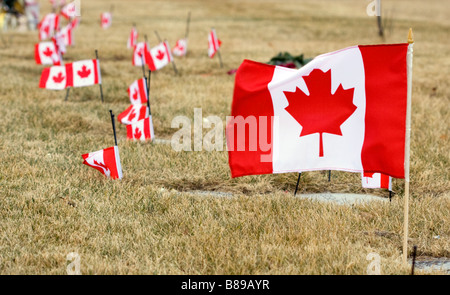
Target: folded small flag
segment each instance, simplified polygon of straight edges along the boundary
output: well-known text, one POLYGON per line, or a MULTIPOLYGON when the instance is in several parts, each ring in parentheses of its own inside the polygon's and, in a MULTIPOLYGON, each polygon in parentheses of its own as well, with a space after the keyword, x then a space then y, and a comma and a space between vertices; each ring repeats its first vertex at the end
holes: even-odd
POLYGON ((132 124, 126 126, 127 128, 127 139, 144 141, 149 140, 151 140, 150 141, 154 139, 154 133, 152 120, 152 116, 149 116, 149 117, 132 124))
POLYGON ((103 174, 109 178, 114 179, 122 179, 123 178, 118 146, 107 148, 99 151, 93 152, 87 154, 83 154, 82 157, 84 160, 83 164, 87 165, 99 171, 103 174))
POLYGON ((215 29, 212 29, 209 34, 208 37, 208 56, 211 58, 213 58, 215 54, 219 49, 222 43, 218 38, 216 33, 215 29))
POLYGON ((227 140, 229 155, 229 161, 232 177, 247 175, 323 170, 339 170, 353 172, 381 173, 397 178, 404 178, 404 172, 407 96, 407 56, 408 44, 392 44, 386 45, 354 46, 330 53, 320 55, 298 70, 264 64, 246 60, 241 65, 236 74, 231 114, 233 118, 227 125, 227 140))
POLYGON ((150 49, 147 56, 146 61, 151 71, 155 71, 160 69, 170 63, 173 59, 171 52, 169 49, 170 48, 167 41, 163 42, 162 42, 158 45, 150 49))
POLYGON ((104 29, 106 29, 110 27, 112 23, 112 14, 108 12, 105 12, 101 14, 101 27, 104 29))
POLYGON ((130 35, 127 41, 127 48, 130 49, 135 47, 137 43, 138 35, 138 33, 135 27, 134 26, 131 30, 130 35))
POLYGON ((146 103, 148 98, 147 95, 147 88, 146 79, 142 78, 142 79, 137 80, 132 83, 127 90, 130 100, 131 104, 135 105, 136 104, 144 104, 146 103))
POLYGON ((140 42, 135 45, 133 52, 132 65, 135 66, 142 66, 144 61, 144 64, 146 64, 146 59, 148 56, 149 55, 148 50, 148 46, 146 42, 140 42))
POLYGON ((382 188, 387 189, 392 192, 392 179, 390 176, 380 173, 363 173, 361 174, 362 178, 362 187, 365 188, 382 188))
POLYGON ((59 30, 59 15, 58 15, 54 13, 50 13, 45 16, 38 25, 39 35, 39 40, 47 40, 53 37, 54 33, 59 30))
POLYGON ((120 123, 127 125, 135 123, 139 121, 148 117, 149 113, 147 105, 143 105, 137 104, 136 105, 132 105, 127 108, 124 112, 120 113, 117 117, 120 123))
POLYGON ((37 64, 48 65, 61 65, 61 57, 54 43, 52 42, 47 41, 45 42, 41 42, 35 45, 35 60, 37 64))
POLYGON ((172 53, 176 56, 185 56, 187 52, 187 39, 178 39, 176 43, 174 48, 172 49, 172 53))

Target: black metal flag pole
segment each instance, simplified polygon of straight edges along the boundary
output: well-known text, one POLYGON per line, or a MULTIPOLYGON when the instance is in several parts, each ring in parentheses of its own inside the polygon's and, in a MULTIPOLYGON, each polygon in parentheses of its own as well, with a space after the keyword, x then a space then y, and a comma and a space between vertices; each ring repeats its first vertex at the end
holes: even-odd
POLYGON ((412 264, 411 275, 414 275, 415 265, 417 251, 417 247, 415 244, 413 248, 413 253, 412 264))
POLYGON ((301 176, 302 173, 300 171, 298 178, 294 194, 295 197, 296 194, 298 189, 299 183, 301 176))
POLYGON ((112 122, 113 132, 114 134, 115 146, 119 145, 117 143, 116 129, 115 126, 114 113, 113 115, 112 110, 110 110, 110 113, 112 122))
MULTIPOLYGON (((101 97, 102 103, 104 102, 103 93, 102 84, 101 80, 99 84, 99 85, 101 97)), ((98 56, 98 52, 96 48, 95 53, 98 65, 98 69, 100 72, 99 60, 98 56)), ((98 74, 100 74, 99 76, 101 77, 101 73, 98 74)))
POLYGON ((191 13, 189 10, 188 15, 186 30, 185 39, 187 39, 189 34, 189 30, 190 22, 191 13))
POLYGON ((150 84, 151 74, 151 70, 149 69, 148 77, 147 92, 147 104, 149 111, 149 116, 151 116, 150 99, 150 95, 149 97, 150 91, 150 84))
POLYGON ((332 181, 331 180, 331 170, 329 170, 328 175, 328 182, 332 181))
POLYGON ((65 101, 68 101, 68 97, 70 92, 70 88, 72 87, 68 87, 66 91, 65 101))

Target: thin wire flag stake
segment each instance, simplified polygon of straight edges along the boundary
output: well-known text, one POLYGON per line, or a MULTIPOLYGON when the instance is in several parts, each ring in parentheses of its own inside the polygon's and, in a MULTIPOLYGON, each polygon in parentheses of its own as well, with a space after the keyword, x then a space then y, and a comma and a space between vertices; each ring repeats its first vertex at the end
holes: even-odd
POLYGON ((189 34, 189 29, 190 23, 191 13, 189 10, 188 15, 188 16, 186 28, 185 39, 187 39, 189 34))
POLYGON ((148 77, 147 92, 147 104, 149 111, 149 116, 151 116, 150 99, 150 95, 149 97, 150 91, 150 84, 151 74, 151 70, 149 69, 148 77))
POLYGON ((403 243, 403 261, 406 265, 407 262, 408 246, 408 233, 409 211, 409 197, 410 169, 410 144, 411 122, 411 107, 412 85, 412 78, 413 56, 413 47, 414 43, 412 29, 410 28, 408 35, 408 42, 409 44, 407 54, 407 102, 406 125, 405 148, 405 160, 404 165, 405 173, 405 184, 404 207, 404 220, 403 243))
POLYGON ((113 115, 112 110, 109 110, 110 112, 112 122, 113 132, 114 134, 115 146, 119 145, 117 143, 116 129, 115 126, 114 113, 113 115))
POLYGON ((294 194, 295 197, 298 189, 298 188, 301 176, 302 173, 300 171, 298 178, 294 194))
MULTIPOLYGON (((103 104, 104 101, 103 94, 102 86, 102 83, 101 78, 99 84, 101 99, 103 104)), ((98 56, 98 52, 96 48, 95 52, 97 63, 98 69, 100 74, 100 65, 98 56)), ((99 75, 100 77, 102 76, 100 75, 99 75)))

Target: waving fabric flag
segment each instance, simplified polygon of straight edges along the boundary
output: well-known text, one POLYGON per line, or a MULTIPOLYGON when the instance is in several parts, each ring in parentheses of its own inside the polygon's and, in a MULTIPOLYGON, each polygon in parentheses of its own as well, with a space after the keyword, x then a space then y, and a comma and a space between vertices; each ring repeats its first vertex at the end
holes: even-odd
POLYGON ((87 154, 83 154, 82 157, 84 160, 83 164, 87 165, 99 171, 103 174, 109 178, 114 179, 122 179, 123 178, 118 146, 107 148, 99 151, 93 152, 87 154))
POLYGON ((35 60, 37 64, 48 65, 60 65, 61 63, 61 57, 54 43, 52 42, 41 42, 35 45, 35 60))
POLYGON ((135 27, 133 27, 130 33, 130 35, 127 41, 127 48, 130 49, 135 47, 137 43, 138 35, 138 33, 135 27))
POLYGON ((80 87, 89 86, 97 84, 101 84, 101 75, 99 62, 96 58, 91 60, 84 60, 71 63, 66 65, 66 70, 68 77, 68 86, 75 87, 80 87))
POLYGON ((147 95, 147 86, 146 79, 142 78, 133 82, 127 90, 130 100, 131 104, 135 105, 136 104, 144 104, 146 103, 148 98, 147 95))
POLYGON ((365 188, 382 188, 387 189, 392 192, 392 179, 390 176, 380 173, 363 173, 361 174, 362 178, 362 187, 365 188))
POLYGON ((101 27, 104 29, 106 29, 110 27, 112 23, 112 14, 108 12, 105 12, 101 14, 101 27))
POLYGON ((174 48, 172 49, 172 53, 176 56, 185 56, 187 52, 187 39, 178 39, 176 43, 174 48))
POLYGON ((47 40, 51 38, 55 33, 55 32, 59 30, 59 15, 58 15, 54 13, 50 13, 45 16, 38 25, 39 35, 39 40, 47 40))
MULTIPOLYGON (((73 29, 71 24, 69 24, 67 25, 61 29, 57 35, 61 39, 64 46, 71 46, 74 44, 73 37, 73 29)), ((56 36, 55 37, 56 39, 56 36)))
POLYGON ((218 38, 216 33, 215 29, 212 29, 209 34, 208 37, 208 56, 211 58, 213 58, 215 54, 219 49, 222 43, 218 38))
POLYGON ((397 178, 404 178, 404 171, 407 95, 407 64, 406 60, 408 44, 355 46, 319 56, 303 67, 297 70, 245 60, 236 73, 234 94, 231 113, 232 118, 227 125, 227 140, 232 178, 247 175, 322 170, 338 170, 354 172, 381 173, 397 178))
POLYGON ((61 90, 65 89, 68 85, 67 84, 68 79, 67 81, 66 67, 64 66, 52 66, 52 67, 44 69, 41 75, 39 86, 41 88, 43 88, 53 90, 61 90))
POLYGON ((118 115, 117 118, 118 119, 120 123, 127 125, 135 123, 139 121, 148 117, 149 115, 149 111, 147 105, 143 105, 137 104, 136 105, 132 105, 128 107, 125 111, 118 115))
POLYGON ((150 117, 140 120, 135 123, 128 125, 127 126, 127 139, 144 141, 149 140, 151 140, 150 141, 154 139, 154 133, 152 120, 152 116, 148 116, 150 117))
POLYGON ((132 65, 135 66, 141 66, 144 64, 142 63, 143 61, 145 65, 146 64, 146 60, 148 57, 149 53, 148 46, 146 42, 140 42, 135 45, 133 52, 132 65))
POLYGON ((147 58, 146 60, 150 70, 153 71, 159 70, 171 62, 173 59, 171 52, 169 49, 170 48, 167 41, 165 41, 154 47, 150 49, 148 53, 147 58))
POLYGON ((70 19, 76 16, 77 14, 75 2, 72 2, 66 5, 61 9, 60 13, 64 18, 69 19, 70 19))
POLYGON ((53 38, 52 36, 52 40, 58 52, 60 52, 63 56, 66 52, 65 37, 61 32, 61 29, 60 31, 56 32, 54 36, 53 38))

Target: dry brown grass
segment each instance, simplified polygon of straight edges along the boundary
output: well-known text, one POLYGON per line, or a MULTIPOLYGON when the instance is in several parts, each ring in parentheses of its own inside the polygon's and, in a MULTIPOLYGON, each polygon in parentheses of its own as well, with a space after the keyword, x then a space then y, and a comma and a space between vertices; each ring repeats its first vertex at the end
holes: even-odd
MULTIPOLYGON (((66 61, 94 58, 94 48, 99 50, 104 85, 105 103, 101 104, 97 87, 73 90, 68 102, 64 102, 65 92, 52 92, 37 88, 42 67, 33 63, 33 44, 37 42, 36 32, 14 35, 10 47, 0 49, 0 118, 0 190, 0 274, 66 274, 68 252, 80 252, 82 274, 366 274, 367 256, 370 252, 380 253, 382 274, 408 274, 409 268, 401 263, 401 238, 403 222, 403 180, 394 180, 394 189, 397 193, 392 202, 350 206, 317 203, 292 197, 297 175, 291 174, 256 176, 230 179, 227 152, 174 152, 169 145, 127 142, 125 127, 118 126, 119 147, 125 177, 120 181, 109 181, 96 171, 82 165, 81 154, 114 145, 108 109, 117 114, 127 108, 126 87, 141 75, 141 69, 131 67, 131 52, 126 50, 126 41, 132 22, 137 23, 141 41, 146 32, 152 45, 156 44, 155 30, 173 46, 176 40, 184 35, 186 12, 192 12, 188 57, 175 60, 181 75, 175 77, 170 66, 152 75, 151 95, 156 137, 169 139, 175 130, 170 128, 173 117, 181 114, 193 118, 193 108, 202 107, 204 116, 216 115, 224 119, 230 111, 234 80, 226 71, 238 67, 244 58, 265 62, 282 50, 310 57, 352 45, 380 43, 374 19, 365 14, 366 1, 353 0, 339 1, 199 1, 82 1, 82 24, 75 33, 76 45, 67 52, 66 61), (207 33, 213 25, 223 43, 222 52, 225 68, 220 70, 218 60, 207 58, 207 33), (98 23, 100 13, 110 7, 110 2, 115 4, 114 23, 108 31, 101 30, 98 23), (190 190, 215 190, 235 193, 229 198, 190 195, 190 190)), ((450 183, 449 97, 448 81, 450 60, 448 4, 441 1, 404 1, 382 1, 392 17, 391 31, 384 42, 397 43, 406 41, 407 29, 413 26, 416 40, 415 48, 413 92, 410 231, 410 245, 417 244, 420 256, 450 257, 450 183)), ((387 194, 361 189, 359 175, 334 171, 331 184, 321 171, 302 176, 300 192, 354 192, 387 194)), ((43 1, 42 13, 49 11, 47 1, 43 1)))

